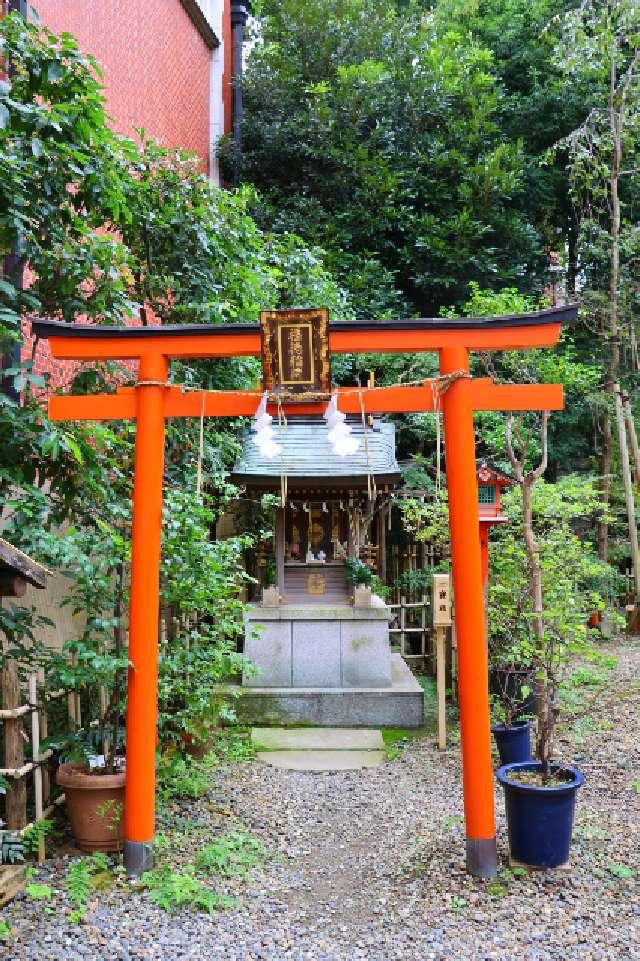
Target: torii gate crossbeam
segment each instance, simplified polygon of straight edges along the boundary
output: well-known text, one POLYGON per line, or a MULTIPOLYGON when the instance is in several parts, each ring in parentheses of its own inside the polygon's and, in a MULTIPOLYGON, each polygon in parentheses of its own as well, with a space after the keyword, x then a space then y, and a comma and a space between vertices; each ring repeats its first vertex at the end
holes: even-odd
MULTIPOLYGON (((155 819, 155 748, 157 709, 157 673, 158 611, 165 422, 167 417, 253 415, 260 396, 258 392, 186 392, 166 382, 171 358, 206 358, 261 354, 261 343, 258 325, 205 326, 195 325, 137 328, 70 325, 52 321, 33 322, 35 335, 49 340, 53 357, 84 361, 139 360, 137 385, 114 394, 91 396, 54 396, 48 401, 51 420, 137 419, 133 499, 128 701, 126 729, 125 862, 129 875, 136 876, 151 866, 155 819)), ((331 353, 393 353, 438 351, 441 376, 454 374, 441 398, 444 421, 453 580, 455 592, 467 869, 476 876, 491 877, 497 870, 488 691, 488 675, 473 422, 473 410, 554 410, 564 406, 560 385, 499 385, 469 376, 469 352, 548 347, 557 344, 562 323, 576 319, 578 307, 572 305, 518 316, 496 318, 333 322, 328 333, 331 353)), ((435 393, 427 380, 423 386, 361 389, 365 412, 414 412, 434 410, 435 393)), ((346 413, 360 413, 360 398, 349 388, 339 395, 338 407, 346 413)), ((290 411, 301 414, 321 411, 321 404, 296 404, 290 411)))

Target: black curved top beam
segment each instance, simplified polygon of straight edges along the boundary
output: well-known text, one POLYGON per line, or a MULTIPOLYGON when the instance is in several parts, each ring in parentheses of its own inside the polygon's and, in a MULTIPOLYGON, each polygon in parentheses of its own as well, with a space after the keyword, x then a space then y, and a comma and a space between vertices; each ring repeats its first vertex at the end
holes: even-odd
MULTIPOLYGON (((526 326, 576 322, 579 306, 575 303, 565 306, 548 308, 534 312, 493 317, 459 318, 419 318, 380 320, 334 320, 330 322, 330 330, 337 331, 375 330, 380 331, 407 330, 460 330, 501 329, 526 326)), ((75 338, 98 338, 106 336, 125 339, 142 337, 151 338, 170 334, 185 335, 194 334, 214 337, 231 333, 254 333, 260 330, 258 323, 220 324, 199 324, 139 326, 120 326, 93 324, 77 324, 51 320, 36 319, 32 323, 32 331, 42 339, 62 335, 75 338)))

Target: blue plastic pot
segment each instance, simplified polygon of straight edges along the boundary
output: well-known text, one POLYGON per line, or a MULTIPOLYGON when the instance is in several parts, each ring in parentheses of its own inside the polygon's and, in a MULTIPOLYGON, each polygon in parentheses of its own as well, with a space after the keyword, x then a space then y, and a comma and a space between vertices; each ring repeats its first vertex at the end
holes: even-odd
POLYGON ((501 723, 493 725, 491 729, 493 733, 502 765, 523 762, 528 762, 532 760, 530 731, 531 727, 530 721, 519 720, 512 723, 510 728, 501 723))
POLYGON ((570 782, 542 787, 515 782, 507 776, 512 771, 540 771, 540 762, 529 762, 503 765, 497 772, 497 777, 504 790, 506 814, 511 855, 516 861, 538 868, 552 868, 566 863, 569 858, 574 815, 576 792, 585 779, 582 773, 574 768, 556 764, 551 764, 551 770, 572 776, 570 782))

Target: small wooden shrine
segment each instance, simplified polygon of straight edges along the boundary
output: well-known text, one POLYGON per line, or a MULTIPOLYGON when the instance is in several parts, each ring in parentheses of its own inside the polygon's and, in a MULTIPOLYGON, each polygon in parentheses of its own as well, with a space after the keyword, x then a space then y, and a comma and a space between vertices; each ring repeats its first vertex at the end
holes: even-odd
POLYGON ((489 531, 492 526, 508 522, 508 518, 502 513, 500 501, 502 491, 504 487, 512 486, 515 482, 514 478, 498 468, 490 461, 483 459, 477 465, 479 516, 480 539, 483 581, 485 595, 488 587, 489 557, 488 551, 489 539, 489 531))
POLYGON ((326 317, 323 311, 293 311, 262 314, 263 389, 280 404, 285 397, 289 403, 288 417, 265 418, 262 423, 269 433, 263 446, 253 430, 247 434, 230 479, 253 497, 269 492, 279 496, 275 514, 275 584, 264 589, 261 599, 246 615, 244 650, 257 672, 246 671, 238 710, 243 719, 264 722, 301 722, 317 724, 413 726, 423 722, 422 691, 401 657, 391 653, 389 637, 390 612, 383 600, 366 588, 358 588, 348 577, 349 560, 360 559, 371 569, 384 575, 386 519, 391 492, 402 482, 395 452, 395 426, 374 415, 336 415, 341 436, 349 436, 348 454, 342 453, 325 415, 304 413, 304 403, 320 400, 322 412, 330 408, 331 386, 326 317))
POLYGON ((279 456, 269 461, 248 436, 230 479, 247 490, 249 496, 270 492, 279 495, 286 491, 284 506, 276 508, 275 537, 276 584, 283 604, 296 604, 346 602, 352 592, 347 583, 344 563, 348 557, 360 557, 384 579, 386 562, 386 526, 390 494, 402 481, 395 454, 395 425, 377 418, 351 419, 352 435, 360 442, 357 451, 349 457, 339 457, 329 443, 327 427, 322 417, 298 416, 274 427, 275 441, 283 449, 279 456))

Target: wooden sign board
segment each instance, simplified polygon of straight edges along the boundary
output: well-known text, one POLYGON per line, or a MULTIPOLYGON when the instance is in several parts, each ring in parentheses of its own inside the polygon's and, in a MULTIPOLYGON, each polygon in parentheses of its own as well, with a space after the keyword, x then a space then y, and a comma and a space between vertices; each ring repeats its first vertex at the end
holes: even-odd
POLYGON ((308 575, 307 582, 307 593, 311 595, 324 595, 326 592, 326 581, 324 573, 313 572, 308 575))
POLYGON ((329 350, 329 319, 328 310, 319 308, 266 311, 260 313, 260 321, 262 348, 263 390, 301 399, 329 393, 331 388, 329 350))
POLYGON ((432 602, 433 624, 436 627, 451 626, 452 622, 451 611, 451 583, 449 574, 434 574, 432 577, 432 602))

